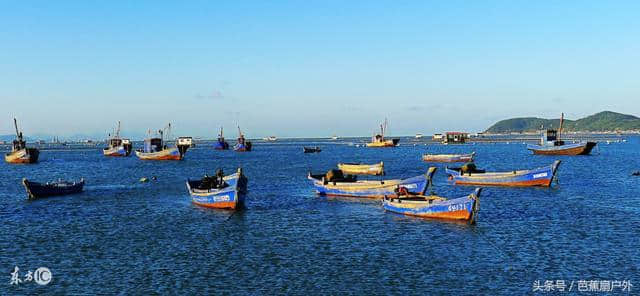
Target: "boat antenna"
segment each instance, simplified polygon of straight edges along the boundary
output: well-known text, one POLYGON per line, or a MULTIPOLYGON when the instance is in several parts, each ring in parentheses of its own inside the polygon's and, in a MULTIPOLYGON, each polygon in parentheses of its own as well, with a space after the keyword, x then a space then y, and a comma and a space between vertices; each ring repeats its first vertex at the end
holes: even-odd
POLYGON ((565 113, 561 113, 560 123, 559 132, 558 130, 557 140, 560 140, 561 135, 563 126, 564 114, 565 113))
POLYGON ((121 137, 119 136, 120 132, 120 121, 118 121, 117 129, 115 135, 116 139, 117 138, 121 137))
POLYGON ((222 138, 223 138, 223 128, 221 125, 221 131, 219 137, 222 138))
POLYGON ((17 119, 15 117, 14 119, 14 125, 16 133, 16 135, 19 139, 20 137, 20 135, 17 123, 17 119))

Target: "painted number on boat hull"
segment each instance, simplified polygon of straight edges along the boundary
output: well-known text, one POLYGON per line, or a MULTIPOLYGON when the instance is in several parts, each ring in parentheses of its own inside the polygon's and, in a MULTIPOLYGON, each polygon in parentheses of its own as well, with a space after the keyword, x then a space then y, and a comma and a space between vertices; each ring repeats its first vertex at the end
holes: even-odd
POLYGON ((466 205, 467 204, 453 204, 448 206, 448 211, 460 211, 465 209, 466 205))
POLYGON ((222 196, 214 196, 213 199, 215 202, 219 202, 228 201, 230 200, 230 197, 228 195, 224 195, 222 196))
POLYGON ((546 173, 542 173, 534 174, 533 177, 534 179, 546 177, 548 176, 548 173, 544 172, 546 173))

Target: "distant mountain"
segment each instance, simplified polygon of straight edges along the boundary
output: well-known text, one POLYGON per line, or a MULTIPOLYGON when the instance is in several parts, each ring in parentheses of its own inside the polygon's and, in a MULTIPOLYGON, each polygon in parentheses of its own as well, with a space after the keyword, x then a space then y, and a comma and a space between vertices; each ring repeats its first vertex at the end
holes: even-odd
MULTIPOLYGON (((615 131, 640 130, 640 118, 632 115, 628 115, 609 111, 605 111, 577 120, 569 120, 565 119, 563 125, 563 130, 568 131, 578 131, 601 132, 615 131)), ((530 132, 534 132, 540 130, 541 126, 545 128, 558 128, 560 119, 546 119, 530 117, 524 118, 517 118, 502 120, 489 127, 485 132, 490 133, 530 132)))

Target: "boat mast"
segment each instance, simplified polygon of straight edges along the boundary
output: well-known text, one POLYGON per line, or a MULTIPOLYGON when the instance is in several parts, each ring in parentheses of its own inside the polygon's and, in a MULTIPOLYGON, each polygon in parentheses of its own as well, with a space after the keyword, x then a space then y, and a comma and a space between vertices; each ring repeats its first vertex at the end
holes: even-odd
POLYGON ((20 140, 23 140, 20 138, 22 138, 19 132, 19 130, 17 124, 17 120, 18 119, 14 118, 14 125, 16 133, 16 137, 20 140))
POLYGON ((117 129, 115 134, 115 138, 118 139, 121 137, 119 136, 120 130, 120 121, 118 121, 117 129))
POLYGON ((564 113, 561 113, 560 125, 559 128, 557 138, 558 142, 559 141, 561 136, 563 125, 563 123, 564 113))
POLYGON ((222 138, 223 138, 223 128, 221 125, 221 131, 219 137, 222 138))

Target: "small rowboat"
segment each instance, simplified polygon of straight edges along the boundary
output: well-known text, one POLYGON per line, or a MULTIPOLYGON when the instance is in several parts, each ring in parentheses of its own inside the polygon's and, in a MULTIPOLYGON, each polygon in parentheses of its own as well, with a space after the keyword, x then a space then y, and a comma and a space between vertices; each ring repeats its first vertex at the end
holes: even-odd
POLYGON ((508 172, 492 172, 488 173, 483 171, 462 172, 461 168, 446 168, 445 170, 456 185, 473 185, 496 186, 517 186, 521 187, 528 186, 540 186, 549 187, 556 174, 558 166, 562 161, 556 160, 552 165, 529 170, 519 170, 508 172))
POLYGON ((356 176, 352 175, 344 176, 341 170, 332 170, 331 173, 315 175, 309 173, 308 178, 313 184, 316 191, 319 195, 336 196, 371 198, 382 198, 386 195, 394 195, 397 188, 402 188, 408 192, 415 193, 423 193, 427 185, 427 179, 426 175, 422 175, 410 178, 404 179, 381 180, 377 181, 373 180, 365 180, 359 181, 356 176))
POLYGON ((338 167, 344 174, 357 175, 384 175, 384 162, 379 162, 381 163, 373 164, 347 163, 338 163, 338 167))
POLYGON ((386 195, 383 201, 383 208, 387 211, 412 216, 428 218, 467 221, 471 224, 475 223, 479 206, 479 197, 481 192, 481 188, 477 188, 474 193, 467 196, 453 199, 448 199, 433 195, 429 196, 419 195, 408 195, 392 197, 386 195))
POLYGON ((306 153, 318 153, 322 151, 319 147, 315 146, 317 147, 303 147, 303 152, 306 153))
POLYGON ((444 162, 448 163, 453 162, 472 162, 475 155, 475 152, 468 154, 424 154, 422 158, 424 162, 444 162))
POLYGON ((200 180, 187 180, 186 184, 192 199, 192 203, 203 207, 223 209, 236 209, 240 207, 244 204, 244 193, 246 192, 248 180, 243 174, 240 167, 237 172, 231 175, 214 177, 206 177, 200 180), (221 182, 218 178, 222 178, 221 182))
POLYGON ((35 199, 43 197, 54 196, 58 196, 65 195, 74 194, 82 192, 84 184, 84 178, 77 182, 73 182, 61 181, 53 182, 41 183, 30 181, 25 178, 22 181, 28 195, 28 199, 35 199))

